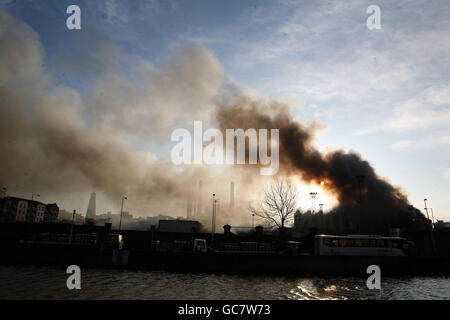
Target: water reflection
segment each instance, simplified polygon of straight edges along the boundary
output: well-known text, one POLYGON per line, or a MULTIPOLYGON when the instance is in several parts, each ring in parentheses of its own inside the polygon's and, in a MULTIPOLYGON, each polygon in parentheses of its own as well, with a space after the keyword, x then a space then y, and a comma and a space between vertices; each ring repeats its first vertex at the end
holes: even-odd
POLYGON ((0 266, 0 299, 185 299, 189 300, 208 299, 320 299, 450 299, 450 277, 383 278, 381 290, 367 290, 364 278, 324 278, 306 277, 302 278, 286 277, 266 277, 258 276, 246 277, 217 274, 199 274, 113 270, 82 270, 81 290, 75 290, 71 291, 66 288, 66 281, 68 276, 63 268, 38 267, 8 267, 0 266))

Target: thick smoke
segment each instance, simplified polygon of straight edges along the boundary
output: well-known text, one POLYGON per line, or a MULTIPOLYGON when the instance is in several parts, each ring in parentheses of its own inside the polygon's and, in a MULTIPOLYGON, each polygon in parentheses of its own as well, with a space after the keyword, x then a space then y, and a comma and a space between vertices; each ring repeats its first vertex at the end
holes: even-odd
MULTIPOLYGON (((165 62, 158 66, 115 50, 121 61, 128 61, 134 74, 127 78, 111 67, 95 80, 91 91, 81 93, 69 87, 58 85, 45 68, 45 54, 37 34, 26 24, 0 12, 0 148, 2 152, 0 170, 0 185, 8 187, 8 194, 30 198, 32 193, 39 193, 43 202, 57 202, 61 208, 84 212, 91 192, 95 190, 100 197, 98 213, 118 212, 122 195, 128 195, 126 209, 136 216, 158 215, 185 216, 187 201, 202 199, 196 218, 210 226, 210 196, 216 192, 223 213, 218 221, 232 220, 237 224, 241 223, 240 215, 235 211, 227 211, 229 196, 229 183, 234 180, 240 185, 241 199, 245 199, 244 191, 250 180, 248 174, 213 169, 205 166, 174 166, 167 156, 170 145, 170 134, 174 128, 192 126, 193 120, 208 120, 224 84, 225 76, 219 63, 209 52, 197 45, 186 45, 165 62), (201 179, 203 183, 201 198, 197 186, 201 179)), ((79 58, 77 67, 81 70, 92 66, 87 57, 79 58)), ((67 62, 74 68, 76 57, 67 62)), ((107 51, 99 50, 96 54, 103 55, 107 51)), ((103 57, 95 57, 96 62, 103 57)))
MULTIPOLYGON (((5 14, 0 11, 0 147, 2 151, 0 171, 0 184, 7 186, 10 193, 28 198, 32 193, 42 193, 48 202, 56 202, 66 209, 85 209, 91 191, 104 195, 110 205, 103 206, 117 212, 122 194, 127 195, 132 214, 140 216, 161 214, 175 216, 186 216, 186 203, 194 199, 202 199, 201 210, 196 217, 206 225, 210 226, 211 195, 216 192, 219 202, 218 226, 228 223, 234 225, 249 224, 248 202, 259 198, 255 192, 270 179, 260 176, 256 166, 225 166, 220 168, 204 166, 174 166, 167 157, 170 144, 170 134, 174 128, 192 128, 192 120, 204 120, 205 124, 222 128, 271 128, 280 129, 280 176, 298 176, 306 183, 325 181, 326 190, 337 197, 340 206, 335 210, 353 222, 358 217, 360 191, 365 224, 379 229, 403 223, 408 202, 402 192, 377 176, 372 167, 357 154, 340 151, 322 154, 313 147, 315 124, 305 126, 293 120, 286 105, 248 97, 228 82, 220 64, 208 51, 197 45, 187 45, 165 63, 155 66, 137 57, 129 56, 117 48, 113 50, 122 62, 127 60, 135 74, 126 77, 116 70, 104 70, 102 75, 93 81, 92 90, 81 93, 69 87, 55 85, 55 81, 44 67, 45 55, 37 34, 27 25, 5 14), (229 184, 232 180, 236 183, 236 206, 232 211, 229 207, 229 184), (203 182, 201 198, 198 189, 199 180, 203 182), (358 183, 357 176, 365 176, 363 184, 358 183)), ((69 62, 82 70, 85 59, 73 59, 69 62)), ((98 50, 97 55, 106 54, 109 50, 98 50)), ((102 61, 101 55, 94 61, 102 61)))
POLYGON ((393 227, 404 226, 410 222, 412 211, 407 198, 399 188, 393 186, 387 181, 376 174, 372 166, 358 154, 340 150, 322 154, 313 145, 315 123, 305 126, 295 121, 285 105, 263 101, 256 101, 247 97, 240 97, 229 106, 219 109, 218 118, 222 129, 229 128, 262 128, 279 129, 280 135, 279 139, 280 167, 281 174, 289 176, 298 174, 304 182, 317 184, 324 183, 322 187, 325 191, 334 195, 339 202, 339 207, 334 210, 345 225, 346 231, 384 232, 393 227))

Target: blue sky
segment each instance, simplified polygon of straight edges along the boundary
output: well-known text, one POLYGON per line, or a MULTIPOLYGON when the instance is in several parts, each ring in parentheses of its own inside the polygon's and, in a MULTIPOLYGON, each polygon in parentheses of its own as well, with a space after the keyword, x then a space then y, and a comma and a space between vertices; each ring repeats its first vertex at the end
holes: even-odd
POLYGON ((327 128, 318 134, 317 143, 321 149, 340 148, 357 151, 373 165, 379 174, 404 190, 413 204, 422 210, 425 196, 438 219, 450 220, 450 7, 449 1, 374 0, 326 1, 225 1, 221 0, 159 1, 151 0, 129 1, 1 0, 0 7, 12 16, 27 23, 38 33, 46 53, 45 62, 46 67, 58 83, 75 88, 83 95, 106 69, 115 68, 131 77, 133 56, 157 63, 165 60, 175 47, 191 41, 199 42, 217 57, 229 79, 241 87, 258 94, 290 103, 298 120, 319 119, 327 128), (70 31, 65 27, 66 9, 69 4, 79 4, 82 14, 82 31, 70 31), (366 8, 373 3, 381 7, 381 30, 369 30, 366 26, 366 8), (98 58, 97 51, 106 51, 112 60, 98 58), (81 58, 85 62, 82 67, 69 61, 81 58), (127 52, 126 59, 116 51, 127 52))

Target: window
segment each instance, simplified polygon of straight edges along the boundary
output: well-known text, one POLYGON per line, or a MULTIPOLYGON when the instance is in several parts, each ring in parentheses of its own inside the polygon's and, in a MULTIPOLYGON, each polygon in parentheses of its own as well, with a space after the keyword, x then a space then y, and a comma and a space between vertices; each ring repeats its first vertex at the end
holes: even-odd
POLYGON ((343 247, 353 247, 354 245, 354 244, 353 240, 349 239, 342 239, 338 242, 340 242, 340 246, 343 247))
POLYGON ((362 241, 362 246, 365 247, 370 247, 370 240, 362 240, 361 243, 362 241))
POLYGON ((376 244, 375 246, 379 248, 383 248, 386 247, 386 241, 384 240, 378 239, 380 240, 376 240, 376 244))
POLYGON ((323 244, 324 246, 337 247, 342 246, 341 241, 343 240, 324 238, 323 240, 323 244))

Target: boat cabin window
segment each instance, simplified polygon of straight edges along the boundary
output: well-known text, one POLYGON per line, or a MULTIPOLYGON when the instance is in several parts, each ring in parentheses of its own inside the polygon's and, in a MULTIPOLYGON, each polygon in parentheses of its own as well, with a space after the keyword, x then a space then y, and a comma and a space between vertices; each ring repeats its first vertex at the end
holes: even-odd
POLYGON ((355 239, 347 238, 337 239, 323 238, 322 242, 324 246, 335 247, 361 247, 384 248, 402 248, 403 242, 402 240, 380 239, 355 239))
POLYGON ((338 247, 339 245, 338 240, 336 239, 323 238, 323 244, 326 246, 338 247))

